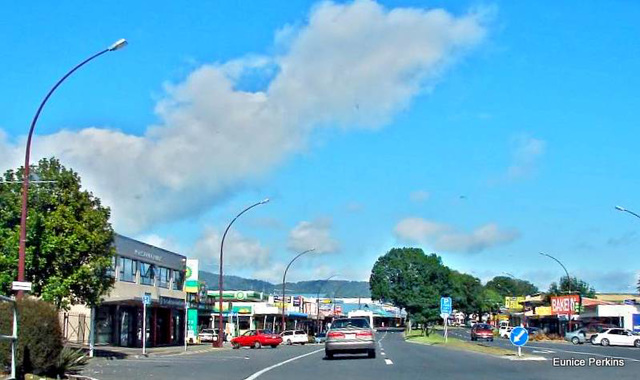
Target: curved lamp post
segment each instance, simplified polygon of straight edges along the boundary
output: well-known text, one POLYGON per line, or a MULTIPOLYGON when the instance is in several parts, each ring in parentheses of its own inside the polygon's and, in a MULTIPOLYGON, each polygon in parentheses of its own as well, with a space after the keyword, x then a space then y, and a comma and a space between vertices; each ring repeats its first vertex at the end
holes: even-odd
POLYGON ((318 332, 321 332, 320 327, 320 311, 319 307, 320 307, 319 295, 321 291, 328 282, 331 279, 338 276, 338 274, 334 274, 324 280, 324 283, 320 286, 318 290, 316 299, 317 303, 317 326, 318 332))
MULTIPOLYGON (((39 117, 44 106, 55 90, 71 75, 78 69, 94 59, 108 52, 119 50, 127 45, 126 39, 120 39, 110 46, 86 59, 74 67, 68 72, 52 87, 43 100, 38 108, 36 113, 31 123, 26 145, 25 160, 23 179, 21 214, 19 249, 18 274, 18 282, 24 282, 25 262, 26 236, 26 226, 29 180, 31 143, 34 130, 39 117)), ((17 298, 20 299, 23 295, 23 290, 17 291, 17 298)))
MULTIPOLYGON (((565 272, 568 280, 569 294, 571 295, 572 291, 571 290, 571 278, 567 269, 566 268, 559 260, 552 256, 548 254, 542 252, 538 252, 542 255, 550 258, 557 262, 557 263, 561 265, 565 272)), ((569 312, 569 330, 571 330, 572 322, 572 314, 571 310, 572 308, 570 305, 569 312)))
POLYGON ((290 267, 294 261, 305 254, 315 251, 315 248, 301 252, 291 260, 288 264, 284 272, 282 286, 282 318, 281 316, 282 322, 282 331, 286 331, 285 312, 285 298, 286 300, 285 287, 286 275, 290 267))
POLYGON ((623 207, 619 206, 615 206, 615 209, 622 212, 626 212, 638 218, 640 218, 640 215, 623 207))
POLYGON ((224 338, 223 325, 223 252, 224 242, 227 234, 229 230, 235 221, 242 215, 246 212, 255 207, 261 205, 265 204, 269 202, 268 198, 265 199, 250 206, 246 208, 235 217, 229 224, 225 230, 221 242, 220 250, 219 267, 219 322, 218 326, 219 328, 217 341, 213 342, 212 346, 217 347, 222 347, 224 338))

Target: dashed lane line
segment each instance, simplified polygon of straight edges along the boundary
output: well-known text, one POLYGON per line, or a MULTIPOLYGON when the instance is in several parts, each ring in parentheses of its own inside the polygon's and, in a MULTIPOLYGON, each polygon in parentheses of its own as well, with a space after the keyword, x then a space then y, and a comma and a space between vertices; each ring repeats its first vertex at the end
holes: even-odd
POLYGON ((385 363, 388 365, 392 365, 394 363, 389 359, 385 359, 385 363))
POLYGON ((320 349, 301 355, 297 356, 279 363, 273 365, 269 367, 263 369, 253 374, 245 379, 246 380, 252 380, 256 379, 263 374, 273 369, 288 363, 302 358, 319 352, 324 351, 324 349, 320 349))

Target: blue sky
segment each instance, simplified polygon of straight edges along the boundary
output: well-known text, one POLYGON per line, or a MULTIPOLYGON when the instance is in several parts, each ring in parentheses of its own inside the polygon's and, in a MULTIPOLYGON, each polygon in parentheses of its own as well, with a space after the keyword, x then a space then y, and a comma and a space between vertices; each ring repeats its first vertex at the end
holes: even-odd
POLYGON ((123 36, 131 42, 127 48, 101 57, 74 74, 51 98, 39 122, 34 143, 34 157, 54 155, 81 173, 85 185, 112 207, 116 231, 200 259, 205 270, 216 266, 220 236, 226 225, 242 208, 268 196, 273 200, 241 217, 225 242, 226 272, 276 281, 295 252, 314 247, 318 252, 299 260, 290 272, 291 280, 317 279, 336 274, 345 279, 364 280, 376 258, 395 246, 418 246, 441 255, 446 265, 487 280, 506 271, 544 288, 563 273, 560 265, 538 254, 542 250, 562 260, 570 272, 593 284, 599 292, 630 291, 638 276, 639 219, 613 210, 617 203, 639 212, 637 161, 640 48, 637 43, 640 4, 629 2, 522 2, 432 1, 280 2, 270 1, 197 3, 131 2, 49 4, 42 2, 4 4, 0 25, 2 58, 0 62, 0 170, 20 165, 28 124, 40 100, 64 71, 123 36))

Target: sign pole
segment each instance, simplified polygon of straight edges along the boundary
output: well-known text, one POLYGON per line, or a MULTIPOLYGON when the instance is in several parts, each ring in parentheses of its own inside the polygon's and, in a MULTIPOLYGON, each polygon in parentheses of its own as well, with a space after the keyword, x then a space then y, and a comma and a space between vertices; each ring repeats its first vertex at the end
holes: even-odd
POLYGON ((187 345, 188 325, 188 304, 185 298, 185 312, 184 321, 185 319, 184 326, 184 351, 187 351, 187 345))
POLYGON ((444 329, 445 343, 447 343, 448 339, 448 316, 444 321, 444 329))
POLYGON ((142 346, 142 354, 146 356, 146 302, 143 302, 143 317, 142 346))
POLYGON ((522 346, 518 346, 518 356, 520 357, 522 356, 521 347, 522 346))

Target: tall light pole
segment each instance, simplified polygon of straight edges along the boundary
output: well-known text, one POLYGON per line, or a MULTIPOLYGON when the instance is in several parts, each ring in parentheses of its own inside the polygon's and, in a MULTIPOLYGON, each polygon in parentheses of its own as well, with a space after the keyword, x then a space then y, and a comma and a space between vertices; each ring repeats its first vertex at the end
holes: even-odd
POLYGON ((615 209, 622 212, 626 212, 638 218, 640 218, 640 215, 623 207, 619 206, 615 206, 615 209))
MULTIPOLYGON (((68 72, 52 87, 43 100, 38 108, 36 113, 31 123, 26 145, 22 195, 20 234, 19 246, 18 279, 19 282, 24 282, 25 270, 26 231, 27 208, 28 198, 30 163, 30 156, 32 136, 37 122, 43 108, 46 103, 55 90, 72 74, 81 67, 96 58, 108 52, 119 50, 127 45, 126 39, 120 39, 110 46, 86 59, 74 67, 68 72)), ((23 290, 17 291, 17 298, 20 299, 23 295, 23 290)))
POLYGON ((224 334, 223 329, 223 252, 224 242, 227 234, 229 230, 235 221, 242 215, 246 212, 255 207, 261 205, 265 204, 269 202, 268 198, 265 199, 250 206, 246 208, 235 217, 229 224, 225 230, 221 242, 220 250, 219 267, 219 322, 218 326, 219 328, 217 341, 213 342, 212 346, 217 347, 222 347, 223 345, 224 334))
POLYGON ((320 306, 319 297, 320 293, 323 288, 328 282, 331 279, 338 276, 338 274, 334 274, 324 280, 324 283, 320 286, 318 290, 316 299, 317 303, 317 327, 319 333, 320 331, 320 306))
POLYGON ((286 275, 290 267, 295 260, 304 255, 311 252, 315 251, 315 248, 307 250, 306 250, 300 253, 291 260, 288 264, 285 270, 283 275, 282 290, 282 331, 286 331, 285 312, 285 300, 286 296, 285 291, 286 291, 285 287, 286 275))
MULTIPOLYGON (((542 252, 538 252, 542 255, 550 258, 557 262, 557 263, 561 265, 565 272, 568 280, 569 294, 570 296, 571 294, 571 278, 566 268, 559 260, 552 256, 548 254, 542 252)), ((571 308, 572 310, 572 305, 570 302, 569 315, 569 330, 571 330, 572 322, 571 317, 572 319, 572 313, 571 308)), ((559 286, 561 285, 560 283, 559 286)))

